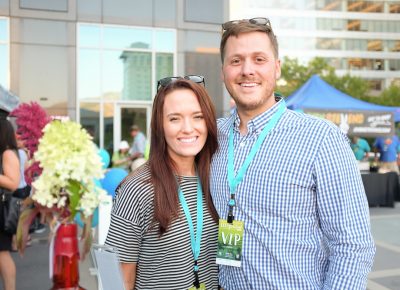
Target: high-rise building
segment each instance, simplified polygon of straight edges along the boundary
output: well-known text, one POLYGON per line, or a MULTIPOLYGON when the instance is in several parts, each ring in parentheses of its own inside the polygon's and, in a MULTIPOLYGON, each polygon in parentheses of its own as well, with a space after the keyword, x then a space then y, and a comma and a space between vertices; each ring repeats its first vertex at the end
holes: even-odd
POLYGON ((229 101, 224 101, 223 96, 224 92, 220 77, 219 43, 221 32, 220 24, 228 18, 228 0, 217 1, 211 0, 196 1, 192 0, 94 0, 90 1, 70 0, 0 0, 0 84, 20 97, 21 102, 38 102, 51 115, 66 116, 81 123, 92 135, 99 146, 110 150, 123 139, 130 141, 129 127, 134 123, 140 126, 143 132, 149 134, 150 117, 152 101, 156 93, 157 80, 163 77, 196 74, 205 75, 207 88, 215 103, 219 117, 229 110, 229 101))
POLYGON ((259 16, 269 18, 276 33, 280 48, 280 57, 296 58, 302 63, 306 63, 314 57, 324 57, 328 63, 336 69, 336 73, 340 75, 348 73, 352 75, 361 77, 369 81, 373 90, 380 91, 388 86, 393 82, 400 84, 400 1, 359 1, 325 0, 306 1, 300 0, 231 0, 229 19, 236 19, 250 18, 259 16))

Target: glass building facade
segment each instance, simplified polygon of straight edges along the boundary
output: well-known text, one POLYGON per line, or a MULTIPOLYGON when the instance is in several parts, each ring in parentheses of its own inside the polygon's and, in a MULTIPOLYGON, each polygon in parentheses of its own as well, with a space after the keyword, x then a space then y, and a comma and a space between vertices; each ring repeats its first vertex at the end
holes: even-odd
POLYGON ((121 140, 132 141, 128 131, 132 124, 138 125, 145 134, 149 135, 150 118, 152 101, 156 93, 156 81, 162 77, 192 74, 205 75, 207 89, 215 103, 218 115, 222 116, 229 112, 229 101, 225 94, 220 77, 219 43, 220 39, 220 24, 228 18, 229 1, 157 0, 148 1, 134 0, 97 0, 89 1, 67 0, 0 0, 0 84, 20 97, 21 102, 36 102, 46 109, 49 115, 66 117, 81 123, 94 138, 99 147, 114 151, 121 140))
POLYGON ((317 56, 325 58, 330 65, 334 67, 339 75, 347 73, 367 79, 371 84, 371 88, 379 91, 389 86, 393 81, 400 82, 400 1, 353 1, 331 0, 304 1, 284 0, 267 1, 259 0, 230 0, 230 19, 252 18, 258 16, 263 16, 269 18, 277 35, 280 48, 280 57, 298 58, 300 62, 305 63, 317 56))

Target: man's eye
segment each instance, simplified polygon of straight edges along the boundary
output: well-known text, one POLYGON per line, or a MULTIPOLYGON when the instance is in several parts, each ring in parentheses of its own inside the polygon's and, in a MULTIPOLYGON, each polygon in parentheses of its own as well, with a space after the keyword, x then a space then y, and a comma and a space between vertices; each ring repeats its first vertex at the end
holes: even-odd
POLYGON ((240 59, 232 59, 231 62, 231 64, 239 64, 240 63, 240 59))

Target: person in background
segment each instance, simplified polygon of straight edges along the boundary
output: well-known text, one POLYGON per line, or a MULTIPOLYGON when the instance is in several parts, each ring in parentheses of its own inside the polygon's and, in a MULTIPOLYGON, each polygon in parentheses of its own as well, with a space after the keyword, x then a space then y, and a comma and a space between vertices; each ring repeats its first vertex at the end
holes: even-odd
POLYGON ((132 172, 134 171, 146 162, 145 156, 146 146, 147 142, 144 134, 142 133, 137 125, 133 125, 131 128, 131 136, 133 137, 133 141, 132 146, 129 151, 130 157, 132 162, 131 164, 131 168, 130 168, 132 172))
POLYGON ((204 289, 218 289, 218 268, 215 262, 217 243, 217 215, 211 199, 209 187, 209 167, 213 153, 217 150, 217 134, 215 110, 211 100, 204 87, 204 76, 186 76, 185 79, 178 77, 170 77, 159 80, 157 94, 154 99, 151 123, 151 135, 150 154, 148 162, 129 175, 117 188, 112 210, 110 227, 105 243, 118 249, 126 289, 188 289, 192 287, 204 289))
POLYGON ((214 154, 211 169, 211 192, 214 204, 221 218, 219 230, 222 238, 219 243, 217 258, 220 265, 220 284, 225 290, 242 289, 365 289, 368 275, 373 263, 375 248, 370 228, 369 209, 359 169, 347 138, 336 125, 329 121, 287 109, 284 99, 274 94, 276 83, 281 74, 281 66, 278 54, 278 44, 269 19, 258 18, 230 21, 222 25, 223 31, 220 47, 222 66, 222 77, 226 88, 238 106, 235 113, 229 117, 218 120, 218 132, 219 150, 214 154), (238 241, 235 260, 229 260, 219 254, 231 251, 227 230, 233 230, 238 241))
MULTIPOLYGON (((28 152, 24 145, 24 143, 17 134, 16 137, 18 150, 18 154, 20 165, 20 180, 18 188, 13 194, 14 196, 23 200, 30 196, 31 190, 31 186, 26 183, 25 178, 25 171, 28 166, 28 152)), ((16 240, 16 235, 13 235, 12 245, 12 249, 13 251, 17 251, 16 240)), ((28 241, 27 245, 30 245, 30 236, 28 236, 28 241)))
POLYGON ((146 138, 144 134, 142 133, 137 125, 133 125, 132 124, 130 133, 133 140, 132 145, 129 151, 130 156, 132 161, 133 161, 138 158, 143 158, 146 146, 146 138))
POLYGON ((375 161, 379 161, 379 165, 378 163, 379 168, 378 173, 395 172, 399 174, 398 160, 400 159, 400 142, 398 136, 394 135, 390 137, 378 137, 375 141, 373 145, 374 150, 375 154, 375 161), (378 159, 378 151, 380 155, 378 159))
POLYGON ((112 160, 112 167, 117 168, 121 168, 126 170, 129 171, 131 162, 128 151, 129 151, 129 145, 127 141, 123 140, 122 140, 119 145, 119 149, 113 153, 112 160))
MULTIPOLYGON (((14 130, 10 122, 4 118, 0 118, 0 164, 1 168, 0 181, 0 188, 7 191, 13 192, 17 189, 20 181, 20 165, 18 157, 18 149, 14 130)), ((3 284, 4 290, 16 290, 16 266, 10 254, 12 247, 12 235, 4 232, 0 224, 0 274, 3 284)), ((2 204, 0 200, 0 213, 2 216, 2 204)))
POLYGON ((355 156, 355 158, 359 161, 361 161, 368 157, 368 152, 372 151, 367 141, 364 139, 357 136, 353 136, 351 139, 351 147, 355 156))

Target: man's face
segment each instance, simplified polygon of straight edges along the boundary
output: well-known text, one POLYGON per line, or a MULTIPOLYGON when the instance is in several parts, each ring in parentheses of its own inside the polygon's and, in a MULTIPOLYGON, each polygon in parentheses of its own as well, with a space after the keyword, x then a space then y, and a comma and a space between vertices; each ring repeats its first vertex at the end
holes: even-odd
POLYGON ((280 76, 281 71, 280 62, 274 55, 270 41, 267 35, 261 32, 251 32, 238 35, 238 37, 232 36, 228 38, 225 48, 225 55, 222 70, 222 77, 226 87, 232 97, 236 102, 239 112, 245 112, 253 117, 263 112, 275 104, 274 91, 276 81, 280 76))
POLYGON ((134 138, 135 138, 138 133, 138 130, 131 130, 131 137, 134 138))

